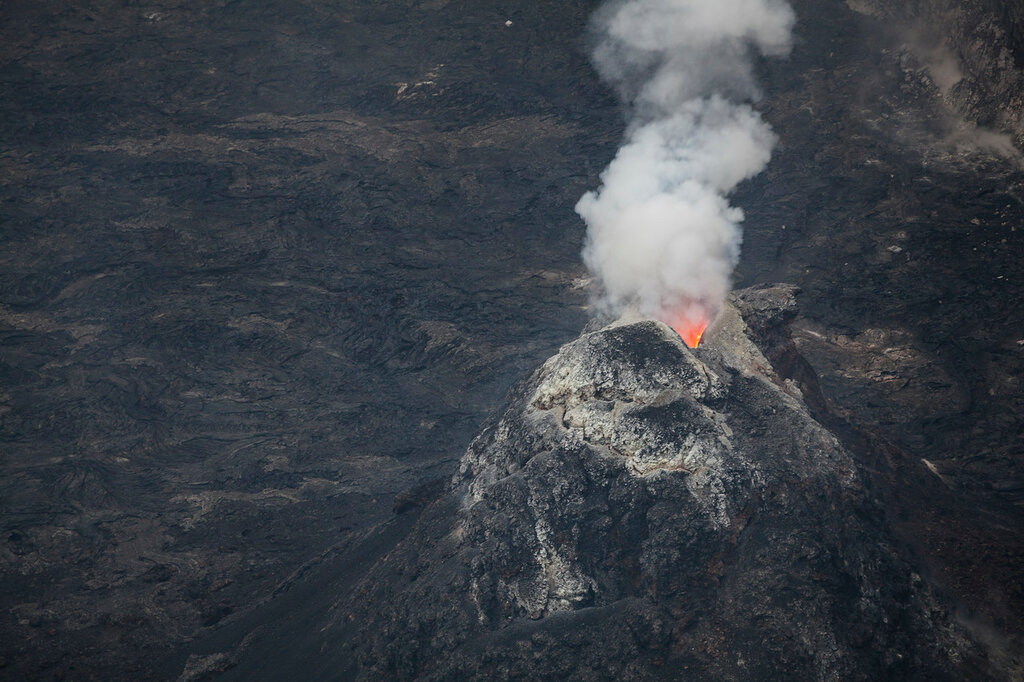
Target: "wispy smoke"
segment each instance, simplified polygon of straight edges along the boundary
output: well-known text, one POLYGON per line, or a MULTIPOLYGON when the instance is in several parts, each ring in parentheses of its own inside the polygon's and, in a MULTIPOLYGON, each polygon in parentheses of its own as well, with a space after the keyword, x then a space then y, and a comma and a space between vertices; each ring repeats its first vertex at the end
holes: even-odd
POLYGON ((742 210, 729 205, 726 197, 740 182, 760 172, 768 162, 776 138, 761 116, 747 104, 758 96, 750 62, 754 49, 768 57, 788 54, 794 15, 784 0, 628 0, 606 4, 593 19, 598 41, 593 58, 598 70, 628 106, 630 119, 624 144, 602 176, 602 188, 584 195, 575 208, 589 226, 583 260, 603 285, 600 303, 616 312, 628 307, 661 319, 715 315, 730 288, 730 276, 740 253, 742 210))

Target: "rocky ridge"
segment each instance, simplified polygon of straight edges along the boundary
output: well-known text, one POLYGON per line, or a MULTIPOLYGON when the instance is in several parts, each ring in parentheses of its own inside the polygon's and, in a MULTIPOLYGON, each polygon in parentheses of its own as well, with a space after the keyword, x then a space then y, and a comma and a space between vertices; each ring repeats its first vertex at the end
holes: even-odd
POLYGON ((339 660, 325 666, 345 678, 422 679, 507 678, 527 674, 536 679, 658 679, 662 678, 763 679, 785 675, 811 679, 951 679, 983 661, 983 652, 956 626, 939 600, 894 547, 863 476, 836 437, 812 417, 796 381, 781 377, 751 339, 752 329, 777 328, 792 312, 792 287, 761 288, 739 293, 708 333, 707 343, 690 351, 668 327, 652 320, 615 324, 583 335, 567 345, 516 390, 503 417, 474 441, 444 494, 424 511, 409 535, 367 572, 357 586, 334 604, 321 649, 339 660))

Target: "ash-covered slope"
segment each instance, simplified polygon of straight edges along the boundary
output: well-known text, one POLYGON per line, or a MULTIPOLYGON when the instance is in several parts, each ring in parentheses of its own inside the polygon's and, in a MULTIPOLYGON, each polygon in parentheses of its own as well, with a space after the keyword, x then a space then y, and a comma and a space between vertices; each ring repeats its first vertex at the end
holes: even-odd
POLYGON ((978 124, 1007 132, 1018 148, 1024 147, 1024 2, 996 0, 909 0, 898 2, 886 0, 848 0, 847 4, 856 11, 875 16, 889 23, 891 29, 903 34, 908 49, 924 64, 929 76, 942 92, 943 99, 968 120, 978 124))
POLYGON ((514 392, 504 416, 471 445, 456 476, 439 492, 407 497, 396 519, 296 574, 266 605, 190 649, 184 681, 222 672, 225 679, 275 678, 285 674, 318 679, 956 679, 996 673, 895 546, 857 464, 832 433, 814 419, 796 382, 778 375, 772 363, 813 393, 813 374, 805 375, 784 330, 794 305, 791 286, 746 289, 735 296, 698 351, 688 350, 668 327, 650 320, 615 325, 584 334, 557 353, 514 392))
POLYGON ((437 501, 427 507, 407 537, 369 569, 354 589, 332 605, 330 621, 319 628, 319 673, 346 679, 497 679, 524 676, 547 679, 947 679, 977 668, 983 654, 960 633, 931 592, 891 544, 854 462, 834 436, 811 416, 795 383, 780 378, 751 338, 740 309, 757 329, 768 329, 788 312, 793 292, 785 287, 745 292, 722 314, 699 351, 690 351, 669 328, 652 320, 606 327, 567 344, 516 391, 504 416, 471 445, 455 478, 437 501))

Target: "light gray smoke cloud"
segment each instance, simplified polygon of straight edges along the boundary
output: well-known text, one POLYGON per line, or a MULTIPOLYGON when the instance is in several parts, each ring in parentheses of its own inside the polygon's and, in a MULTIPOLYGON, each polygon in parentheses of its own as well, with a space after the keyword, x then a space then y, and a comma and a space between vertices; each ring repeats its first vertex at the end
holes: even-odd
POLYGON ((618 313, 627 307, 668 322, 716 314, 730 288, 732 271, 740 254, 742 210, 730 205, 726 197, 740 182, 759 173, 767 164, 776 139, 766 121, 747 103, 758 97, 751 61, 753 49, 767 56, 782 56, 789 52, 794 15, 785 0, 625 0, 604 5, 593 18, 598 41, 593 57, 600 75, 615 88, 629 109, 630 119, 624 144, 601 177, 602 187, 582 197, 575 208, 589 226, 583 260, 602 286, 600 304, 618 313))

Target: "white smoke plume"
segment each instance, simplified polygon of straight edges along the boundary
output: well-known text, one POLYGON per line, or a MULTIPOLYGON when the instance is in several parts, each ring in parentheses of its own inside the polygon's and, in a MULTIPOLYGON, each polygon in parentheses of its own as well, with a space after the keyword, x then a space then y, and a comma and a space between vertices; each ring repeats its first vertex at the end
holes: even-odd
POLYGON ((601 76, 614 87, 630 111, 625 143, 601 177, 602 187, 583 196, 575 208, 589 226, 583 260, 602 285, 600 304, 614 313, 629 308, 667 322, 713 318, 731 287, 731 273, 738 259, 743 211, 730 205, 726 196, 742 181, 759 173, 767 164, 776 139, 766 121, 747 103, 759 97, 752 71, 752 52, 781 57, 789 52, 794 15, 785 0, 624 0, 604 5, 594 17, 593 26, 598 40, 593 59, 601 76))

